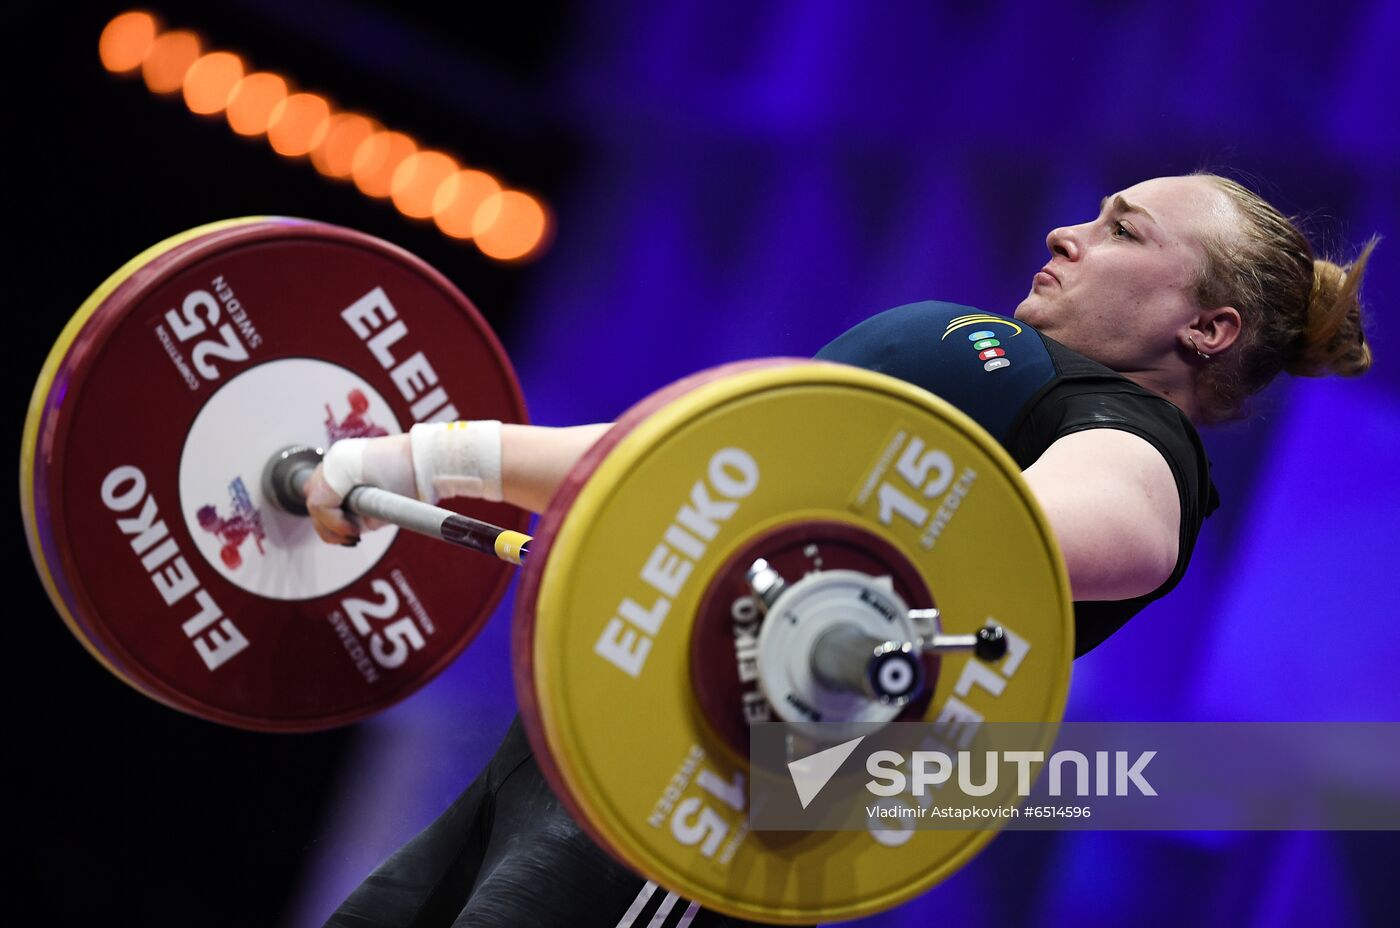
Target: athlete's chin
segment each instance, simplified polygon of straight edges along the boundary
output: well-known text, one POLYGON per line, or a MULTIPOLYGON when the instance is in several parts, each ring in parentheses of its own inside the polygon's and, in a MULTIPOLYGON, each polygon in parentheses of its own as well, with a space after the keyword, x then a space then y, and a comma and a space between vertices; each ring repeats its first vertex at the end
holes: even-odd
POLYGON ((1015 319, 1038 329, 1042 329, 1050 323, 1051 319, 1050 309, 1038 294, 1032 293, 1022 300, 1013 313, 1015 319))

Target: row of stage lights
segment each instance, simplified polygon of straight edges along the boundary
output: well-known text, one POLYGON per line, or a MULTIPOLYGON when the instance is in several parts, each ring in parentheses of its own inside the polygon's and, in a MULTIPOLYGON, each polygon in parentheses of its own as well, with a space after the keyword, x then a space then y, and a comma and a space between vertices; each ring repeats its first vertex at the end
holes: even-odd
POLYGON ((390 200, 402 215, 418 220, 431 220, 442 233, 455 239, 472 241, 487 256, 500 261, 524 260, 537 255, 545 245, 550 223, 541 202, 524 192, 505 189, 487 172, 465 168, 445 152, 421 149, 414 139, 359 113, 337 110, 321 95, 296 91, 285 77, 269 71, 249 71, 241 57, 228 51, 206 51, 195 34, 186 30, 163 30, 153 15, 132 10, 116 16, 106 25, 98 42, 103 67, 115 74, 139 74, 154 95, 180 95, 191 112, 203 116, 223 116, 234 133, 251 138, 263 136, 275 152, 289 158, 306 158, 325 177, 352 182, 367 197, 390 200))

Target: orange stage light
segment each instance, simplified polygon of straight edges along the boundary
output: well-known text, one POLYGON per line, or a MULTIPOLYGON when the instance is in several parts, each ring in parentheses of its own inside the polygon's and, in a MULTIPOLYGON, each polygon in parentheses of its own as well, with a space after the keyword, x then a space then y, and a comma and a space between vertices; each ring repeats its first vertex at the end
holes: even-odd
POLYGON ((279 102, 271 113, 268 131, 268 141, 275 151, 286 156, 293 157, 305 155, 318 146, 328 133, 331 115, 330 107, 326 100, 318 95, 307 93, 296 93, 279 102))
POLYGON ((547 230, 547 217, 541 204, 534 198, 520 191, 506 190, 489 196, 477 210, 473 224, 473 236, 478 247, 488 257, 503 261, 520 259, 528 256, 542 244, 547 230))
POLYGON ((352 180, 361 192, 376 199, 390 198, 397 209, 409 218, 432 219, 443 235, 462 240, 474 239, 482 253, 495 260, 512 261, 536 255, 550 235, 550 219, 543 205, 529 194, 504 189, 491 174, 461 167, 452 156, 438 151, 419 151, 415 140, 359 113, 334 112, 327 99, 312 93, 292 93, 285 78, 272 72, 245 73, 245 61, 236 53, 217 51, 202 55, 199 37, 187 30, 160 31, 160 23, 149 13, 132 10, 111 18, 99 36, 99 56, 103 67, 114 74, 139 70, 148 88, 157 95, 181 92, 189 110, 202 116, 223 113, 233 132, 250 137, 266 134, 273 150, 287 157, 309 156, 314 168, 327 177, 352 180))
POLYGON ((147 86, 154 94, 169 94, 181 90, 186 73, 200 54, 200 41, 191 31, 176 30, 159 34, 151 44, 141 64, 143 78, 147 86))
POLYGON ((373 133, 357 147, 352 160, 352 176, 356 185, 365 195, 377 198, 390 197, 392 179, 395 171, 404 159, 416 152, 417 146, 413 140, 402 133, 387 130, 373 133))
POLYGON ((257 136, 266 133, 274 108, 288 96, 287 82, 279 75, 268 72, 256 72, 246 76, 236 84, 228 99, 226 117, 232 129, 240 135, 257 136))
POLYGON ((450 156, 436 151, 423 151, 409 156, 397 167, 391 180, 390 191, 394 205, 402 213, 411 218, 427 219, 433 215, 435 194, 439 186, 458 171, 458 165, 450 156))
POLYGON ((449 236, 461 239, 470 239, 473 234, 473 222, 478 209, 487 198, 501 191, 499 183, 490 175, 481 171, 468 169, 456 172, 441 183, 435 192, 433 204, 433 218, 440 231, 449 236))
POLYGON ((244 76, 244 66, 239 56, 226 52, 212 52, 197 59, 190 67, 184 76, 183 91, 186 104, 192 112, 203 115, 215 114, 225 110, 232 90, 244 76))
POLYGON ((384 128, 377 122, 357 113, 338 113, 331 116, 325 138, 311 151, 311 161, 319 172, 329 177, 341 179, 350 177, 355 153, 361 143, 384 128))
POLYGON ((140 67, 159 30, 155 18, 146 12, 130 11, 114 17, 103 30, 99 39, 99 55, 104 68, 114 73, 130 72, 140 67))

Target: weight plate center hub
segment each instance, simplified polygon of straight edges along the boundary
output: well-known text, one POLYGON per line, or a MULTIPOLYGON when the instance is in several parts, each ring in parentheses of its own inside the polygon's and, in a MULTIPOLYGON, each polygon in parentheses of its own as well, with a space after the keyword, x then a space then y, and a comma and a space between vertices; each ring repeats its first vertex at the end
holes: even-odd
POLYGON ((316 598, 347 587, 371 569, 394 543, 397 527, 363 534, 360 544, 350 551, 318 543, 310 519, 284 512, 265 498, 261 477, 271 448, 285 447, 331 431, 346 417, 355 415, 364 434, 396 434, 403 428, 388 402, 363 378, 342 366, 310 358, 293 358, 263 363, 240 374, 217 391, 195 418, 181 454, 179 470, 180 501, 183 518, 198 550, 210 567, 247 592, 273 599, 297 601, 316 598))
MULTIPOLYGON (((812 719, 802 715, 795 705, 813 705, 801 690, 794 694, 794 704, 785 700, 794 676, 788 670, 774 671, 775 660, 767 662, 772 680, 763 683, 762 641, 767 634, 769 655, 789 646, 801 619, 784 629, 768 631, 780 613, 796 600, 785 595, 822 577, 868 578, 892 610, 907 614, 906 605, 931 611, 935 604, 922 575, 889 540, 848 520, 825 518, 789 521, 757 530, 730 554, 702 598, 691 639, 690 678, 702 715, 737 761, 748 758, 748 724, 789 719, 809 732, 812 719), (767 603, 755 587, 754 566, 760 562, 782 581, 782 606, 774 599, 767 603)), ((925 685, 901 703, 881 704, 868 721, 920 718, 937 677, 940 660, 936 654, 924 654, 919 673, 925 685)), ((824 722, 840 721, 839 712, 867 703, 848 688, 823 687, 836 690, 824 722)), ((842 625, 834 609, 827 616, 836 627, 842 625)), ((799 675, 815 682, 809 670, 799 675)))
POLYGON ((783 590, 770 608, 757 642, 759 683, 776 716, 808 736, 822 740, 843 740, 848 734, 845 724, 887 723, 897 717, 910 697, 923 689, 922 664, 911 646, 921 637, 902 598, 895 591, 892 578, 847 570, 833 570, 810 574, 783 590))

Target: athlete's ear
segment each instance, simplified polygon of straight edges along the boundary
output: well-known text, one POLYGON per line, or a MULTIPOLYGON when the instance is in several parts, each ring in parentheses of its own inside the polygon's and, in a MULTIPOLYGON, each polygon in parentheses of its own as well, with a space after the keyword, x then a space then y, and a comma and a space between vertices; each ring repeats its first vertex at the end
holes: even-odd
POLYGON ((1240 313, 1233 306, 1224 306, 1201 312, 1187 330, 1185 341, 1194 336, 1194 343, 1203 353, 1213 356, 1227 349, 1235 342, 1242 332, 1242 321, 1240 313))

